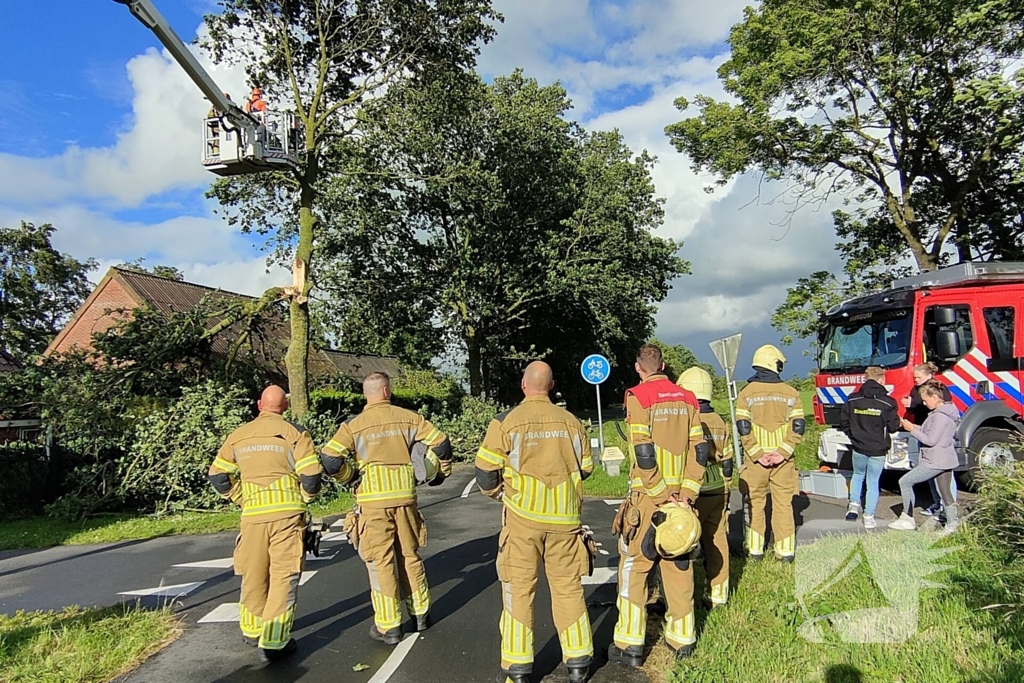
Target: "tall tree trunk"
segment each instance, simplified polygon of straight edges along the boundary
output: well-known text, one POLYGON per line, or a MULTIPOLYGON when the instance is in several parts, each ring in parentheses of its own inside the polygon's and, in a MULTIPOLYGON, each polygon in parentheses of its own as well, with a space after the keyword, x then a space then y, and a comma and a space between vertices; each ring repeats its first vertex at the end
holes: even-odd
POLYGON ((470 394, 476 397, 482 396, 481 350, 479 341, 471 332, 467 337, 466 341, 468 358, 468 365, 470 380, 470 394))
MULTIPOLYGON (((312 286, 307 279, 303 279, 301 292, 293 294, 290 304, 290 342, 285 361, 288 373, 291 411, 296 418, 302 418, 308 411, 308 381, 309 325, 308 297, 312 286)), ((317 219, 313 211, 313 206, 315 195, 314 184, 318 170, 318 161, 315 155, 310 155, 301 192, 299 238, 295 254, 295 267, 302 267, 305 273, 311 272, 311 259, 317 219)))

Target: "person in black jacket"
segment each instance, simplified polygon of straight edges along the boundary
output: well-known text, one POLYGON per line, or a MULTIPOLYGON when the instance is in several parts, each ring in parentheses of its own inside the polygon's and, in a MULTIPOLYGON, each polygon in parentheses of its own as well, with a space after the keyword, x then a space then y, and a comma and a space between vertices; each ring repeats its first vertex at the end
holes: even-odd
POLYGON ((884 369, 873 366, 865 370, 866 382, 852 394, 842 408, 840 418, 841 428, 852 443, 854 472, 850 486, 850 501, 846 519, 850 521, 856 521, 861 512, 861 498, 866 480, 867 486, 866 503, 863 509, 863 520, 865 528, 875 528, 877 524, 874 517, 879 495, 879 482, 884 463, 884 456, 889 452, 891 445, 890 434, 900 429, 899 406, 881 383, 884 379, 884 369))

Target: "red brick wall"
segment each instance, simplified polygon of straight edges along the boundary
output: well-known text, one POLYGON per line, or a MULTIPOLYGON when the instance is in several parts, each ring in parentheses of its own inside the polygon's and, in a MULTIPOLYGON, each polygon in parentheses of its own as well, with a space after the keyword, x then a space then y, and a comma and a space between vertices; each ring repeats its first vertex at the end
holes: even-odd
POLYGON ((113 325, 118 317, 114 315, 107 315, 105 311, 120 309, 132 309, 138 305, 121 284, 111 277, 103 286, 88 308, 72 323, 70 329, 53 351, 57 353, 63 353, 75 347, 83 349, 91 349, 92 334, 104 331, 113 325))

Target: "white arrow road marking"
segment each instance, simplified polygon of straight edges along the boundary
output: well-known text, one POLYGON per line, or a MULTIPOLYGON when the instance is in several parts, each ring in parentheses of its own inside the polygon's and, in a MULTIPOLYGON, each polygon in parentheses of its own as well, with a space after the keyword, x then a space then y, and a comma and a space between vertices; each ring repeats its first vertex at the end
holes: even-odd
POLYGON ((476 483, 475 477, 469 481, 461 494, 461 498, 466 498, 471 494, 472 488, 476 483))
POLYGON ((617 582, 617 568, 601 567, 596 567, 592 576, 582 576, 582 583, 585 585, 600 585, 617 582))
POLYGON ((599 549, 599 552, 603 555, 608 555, 610 554, 609 551, 603 549, 599 549))
POLYGON ((618 500, 611 499, 607 499, 604 501, 607 505, 612 506, 617 506, 624 502, 623 499, 616 499, 618 500))
POLYGON ((186 596, 206 582, 192 582, 194 583, 177 584, 117 593, 120 595, 144 597, 165 597, 174 598, 186 596))
POLYGON ((303 571, 300 576, 299 585, 302 586, 312 578, 318 572, 314 570, 315 571, 303 571))
POLYGON ((236 622, 240 620, 239 603, 225 603, 220 605, 203 617, 197 621, 198 624, 236 622))
POLYGON ((178 564, 172 566, 182 568, 215 569, 229 569, 233 568, 233 557, 218 559, 190 563, 178 564))
POLYGON ((392 675, 397 671, 402 662, 411 650, 419 635, 418 633, 412 633, 407 635, 395 648, 392 653, 381 668, 374 675, 367 683, 387 683, 392 675))

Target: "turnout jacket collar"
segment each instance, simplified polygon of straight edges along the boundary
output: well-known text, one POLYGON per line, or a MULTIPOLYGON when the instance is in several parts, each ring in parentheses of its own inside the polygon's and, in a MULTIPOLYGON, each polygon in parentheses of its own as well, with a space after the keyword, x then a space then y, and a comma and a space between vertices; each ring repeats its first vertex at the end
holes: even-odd
POLYGON ((755 367, 755 374, 747 380, 749 382, 780 383, 783 381, 778 373, 765 368, 755 367))
POLYGON ((664 373, 655 373, 644 380, 638 385, 628 390, 625 396, 633 395, 645 409, 656 403, 682 401, 695 407, 699 405, 694 394, 670 381, 664 373))
POLYGON ((715 412, 709 401, 702 400, 698 400, 699 408, 699 412, 703 414, 713 413, 715 412))
POLYGON ((364 406, 363 411, 364 412, 373 408, 384 406, 388 406, 392 405, 391 400, 389 399, 381 399, 375 401, 369 402, 364 406))
POLYGON ((552 403, 548 395, 534 395, 532 396, 526 396, 521 403, 523 404, 534 403, 552 403))

